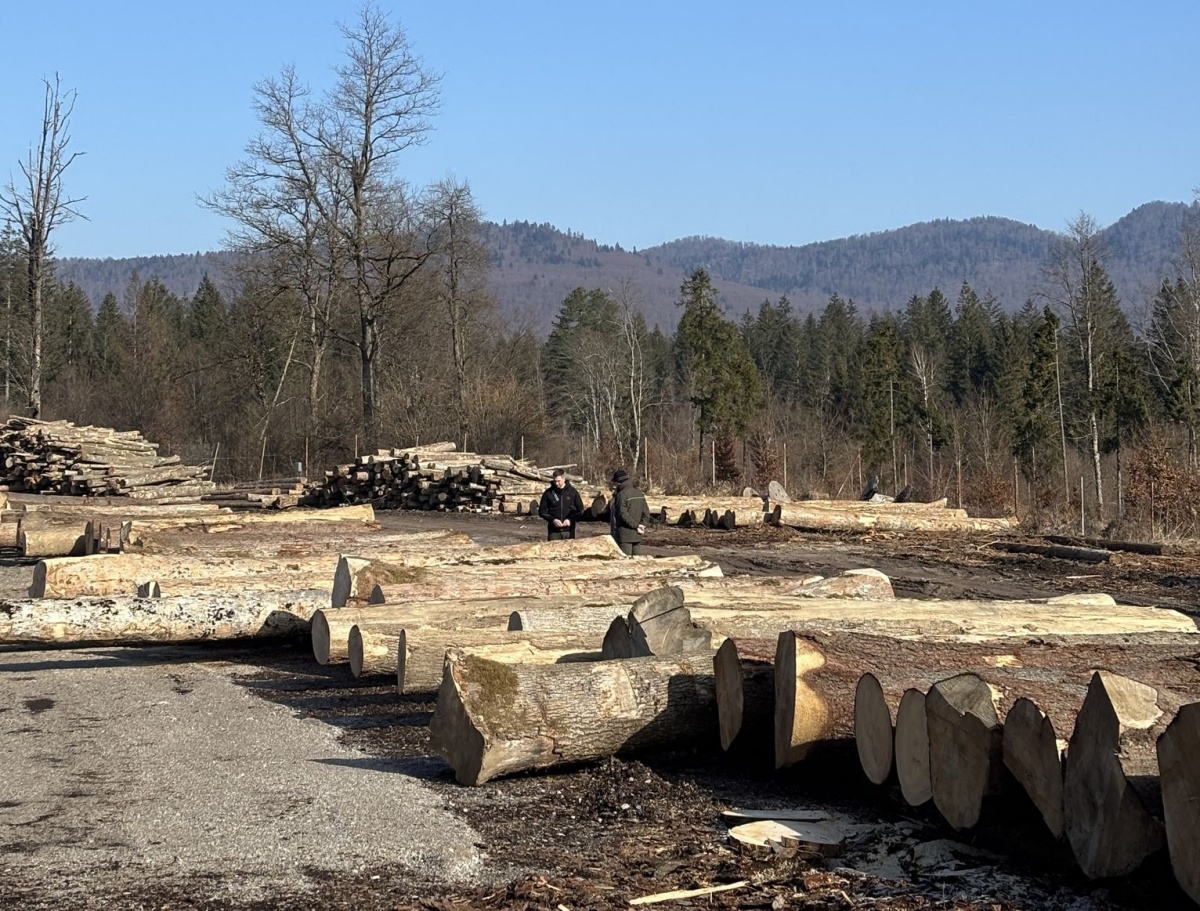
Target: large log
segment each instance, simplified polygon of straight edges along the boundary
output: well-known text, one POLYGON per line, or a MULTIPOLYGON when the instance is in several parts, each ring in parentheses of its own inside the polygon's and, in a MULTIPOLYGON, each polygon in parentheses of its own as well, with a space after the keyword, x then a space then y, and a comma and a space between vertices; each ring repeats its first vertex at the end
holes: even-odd
POLYGON ((1164 713, 1173 712, 1164 693, 1153 687, 1114 673, 1099 671, 1093 675, 1069 741, 1064 788, 1065 832, 1073 853, 1084 874, 1093 879, 1123 875, 1137 868, 1144 859, 1165 845, 1155 741, 1165 726, 1164 713))
POLYGON ((50 558, 38 562, 28 594, 33 598, 61 598, 131 594, 144 582, 157 581, 165 595, 188 595, 213 589, 252 591, 289 590, 313 590, 327 588, 334 560, 328 556, 281 560, 179 558, 128 554, 104 554, 95 556, 50 558))
POLYGON ((292 592, 216 595, 199 598, 168 598, 140 599, 129 596, 119 597, 0 602, 0 644, 69 644, 168 643, 223 639, 278 637, 308 633, 311 615, 328 599, 323 592, 292 592))
POLYGON ((84 556, 86 536, 89 524, 85 521, 76 521, 65 524, 56 524, 36 525, 23 521, 18 525, 17 544, 22 556, 29 558, 72 556, 84 556))
POLYGON ((336 571, 333 606, 344 606, 352 601, 368 600, 377 586, 388 601, 405 601, 423 598, 444 599, 459 595, 466 597, 573 594, 632 594, 635 598, 656 582, 674 582, 679 576, 694 575, 720 576, 720 568, 694 555, 668 557, 627 557, 621 560, 576 559, 572 560, 532 559, 509 564, 495 563, 449 565, 411 568, 350 558, 336 571))
POLYGON ((1157 748, 1166 836, 1172 868, 1180 885, 1193 901, 1200 903, 1200 759, 1200 702, 1181 706, 1157 742, 1157 748))
POLYGON ((449 652, 430 729, 433 748, 450 763, 459 782, 476 786, 500 775, 681 744, 700 745, 715 741, 716 722, 715 701, 709 657, 642 658, 624 661, 538 666, 506 665, 449 652))
POLYGON ((572 634, 554 634, 532 635, 495 630, 457 630, 411 627, 400 631, 397 639, 393 670, 396 674, 397 691, 403 694, 437 691, 442 681, 447 652, 456 649, 500 663, 517 663, 537 665, 600 660, 601 656, 591 636, 572 634))
MULTIPOLYGON (((323 509, 293 509, 278 511, 265 511, 256 513, 224 511, 217 515, 161 515, 154 518, 135 518, 126 524, 123 535, 135 548, 145 541, 152 540, 155 534, 167 530, 189 529, 197 531, 217 531, 236 528, 288 526, 295 527, 310 523, 370 523, 375 521, 374 509, 369 503, 323 509)), ((163 508, 156 505, 154 509, 163 508)))
POLYGON ((718 634, 738 638, 768 638, 786 629, 821 631, 839 630, 884 635, 894 638, 931 641, 988 642, 1015 636, 1044 637, 1090 637, 1125 634, 1177 633, 1196 634, 1196 621, 1179 612, 1157 608, 1125 605, 1100 606, 1059 600, 1015 602, 993 601, 924 601, 901 599, 890 601, 794 598, 768 593, 760 603, 740 592, 735 595, 713 591, 687 589, 686 605, 695 624, 718 634), (751 604, 755 610, 738 609, 737 604, 751 604))
POLYGON ((770 519, 773 524, 787 526, 803 530, 832 531, 920 531, 943 532, 981 531, 998 532, 1011 531, 1017 524, 1012 518, 974 518, 953 514, 955 510, 892 510, 893 504, 867 504, 871 509, 818 508, 803 502, 776 505, 770 519))
POLYGON ((142 538, 140 544, 123 541, 124 551, 143 555, 260 558, 299 557, 329 554, 335 557, 345 553, 359 553, 375 556, 403 551, 411 553, 471 548, 476 546, 468 535, 446 531, 427 533, 395 533, 382 531, 375 525, 362 523, 312 524, 292 526, 285 535, 265 534, 261 528, 196 529, 192 528, 167 529, 142 538))

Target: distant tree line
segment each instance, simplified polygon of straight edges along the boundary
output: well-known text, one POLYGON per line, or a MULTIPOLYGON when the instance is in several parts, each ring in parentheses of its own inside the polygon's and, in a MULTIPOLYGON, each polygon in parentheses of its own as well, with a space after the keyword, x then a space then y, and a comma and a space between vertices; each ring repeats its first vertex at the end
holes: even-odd
MULTIPOLYGON (((475 451, 521 454, 545 464, 568 464, 595 481, 621 465, 665 490, 737 489, 778 479, 795 494, 856 498, 866 487, 1018 516, 1040 527, 1168 535, 1197 531, 1193 491, 1200 468, 1200 240, 1187 228, 1176 266, 1165 272, 1144 325, 1130 325, 1109 275, 1103 233, 1083 215, 1042 251, 1037 289, 1014 314, 968 284, 912 296, 899 311, 866 312, 836 293, 817 312, 796 313, 786 295, 766 300, 738 321, 727 316, 709 270, 690 269, 679 288, 673 333, 649 324, 637 284, 574 289, 561 303, 548 339, 505 321, 486 288, 497 259, 468 185, 453 178, 414 188, 400 175, 401 152, 423 139, 438 103, 438 81, 413 54, 400 27, 369 5, 343 33, 347 51, 334 88, 315 97, 291 69, 254 87, 261 129, 207 204, 235 225, 222 284, 205 277, 189 297, 133 274, 123 292, 95 301, 55 274, 51 233, 83 201, 64 192, 72 95, 48 82, 44 141, 2 196, 7 223, 0 237, 0 379, 9 411, 135 429, 195 462, 215 459, 217 481, 294 474, 296 462, 310 475, 363 451, 448 439, 475 451)), ((548 228, 527 226, 528 239, 552 243, 548 228)))

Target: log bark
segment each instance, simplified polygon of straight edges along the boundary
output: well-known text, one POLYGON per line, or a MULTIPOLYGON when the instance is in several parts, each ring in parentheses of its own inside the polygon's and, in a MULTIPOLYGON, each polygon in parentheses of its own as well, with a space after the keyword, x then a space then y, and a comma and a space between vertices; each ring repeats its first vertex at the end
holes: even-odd
POLYGON ((404 694, 437 691, 441 684, 447 651, 456 649, 503 664, 519 663, 533 665, 587 662, 601 659, 593 637, 574 634, 556 634, 532 635, 493 630, 450 630, 439 628, 409 627, 399 632, 393 670, 396 674, 397 692, 404 694))
POLYGON ((1200 759, 1200 703, 1193 702, 1181 707, 1157 742, 1157 756, 1159 765, 1166 837, 1172 867, 1179 884, 1193 901, 1200 903, 1200 759))
POLYGON ((934 804, 947 822, 957 830, 973 827, 980 818, 984 797, 1000 792, 1002 761, 1002 728, 997 707, 998 694, 979 676, 967 673, 938 682, 930 688, 925 701, 929 744, 931 789, 934 804))
POLYGON ((459 782, 476 786, 500 775, 682 744, 699 745, 715 740, 716 721, 715 696, 708 657, 646 658, 625 661, 543 666, 505 665, 451 652, 447 657, 430 731, 433 746, 451 765, 459 782))
POLYGON ((311 617, 328 598, 322 592, 291 592, 219 595, 196 598, 139 599, 133 596, 0 602, 0 644, 35 645, 149 643, 171 643, 223 639, 282 637, 308 633, 311 617))
POLYGON ((1017 542, 994 542, 988 546, 994 549, 1017 554, 1028 554, 1078 562, 1093 563, 1108 563, 1112 553, 1107 550, 1059 545, 1036 545, 1017 542))
POLYGON ((1069 742, 1064 789, 1065 829, 1071 849, 1084 874, 1093 879, 1123 875, 1137 868, 1143 860, 1165 844, 1155 742, 1165 724, 1159 724, 1165 710, 1159 690, 1120 675, 1098 670, 1093 676, 1069 742))

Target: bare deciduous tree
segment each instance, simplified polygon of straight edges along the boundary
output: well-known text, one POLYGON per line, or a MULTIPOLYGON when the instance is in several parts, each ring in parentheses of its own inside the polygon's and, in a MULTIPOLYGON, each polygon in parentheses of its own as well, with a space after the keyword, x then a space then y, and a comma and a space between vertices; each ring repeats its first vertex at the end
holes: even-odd
POLYGON ((50 240, 57 227, 81 216, 75 206, 87 198, 64 195, 63 178, 67 169, 82 153, 71 150, 70 122, 76 98, 75 90, 64 90, 57 73, 53 82, 45 80, 44 106, 40 137, 20 166, 22 177, 19 185, 12 177, 0 197, 0 208, 19 229, 23 242, 27 268, 28 299, 31 333, 29 392, 29 409, 32 416, 38 416, 42 408, 43 337, 44 306, 43 297, 49 259, 54 251, 50 240))

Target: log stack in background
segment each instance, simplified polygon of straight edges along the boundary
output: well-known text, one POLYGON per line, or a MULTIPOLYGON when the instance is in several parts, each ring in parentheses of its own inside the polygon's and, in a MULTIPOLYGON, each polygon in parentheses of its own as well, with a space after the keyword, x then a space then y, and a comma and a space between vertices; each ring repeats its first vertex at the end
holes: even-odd
POLYGON ((358 458, 355 462, 325 471, 323 478, 312 483, 302 501, 303 505, 322 506, 369 503, 380 509, 413 509, 449 511, 492 512, 515 511, 518 503, 524 508, 529 501, 538 499, 552 480, 553 467, 541 468, 506 455, 484 455, 457 451, 454 443, 437 443, 414 449, 384 449, 358 458))
POLYGON ((158 444, 147 441, 137 431, 117 431, 109 428, 75 425, 66 421, 47 422, 17 416, 0 427, 0 460, 3 466, 0 479, 11 491, 52 493, 80 496, 120 496, 149 500, 194 500, 214 489, 205 467, 184 465, 178 456, 163 457, 158 454, 158 444))

